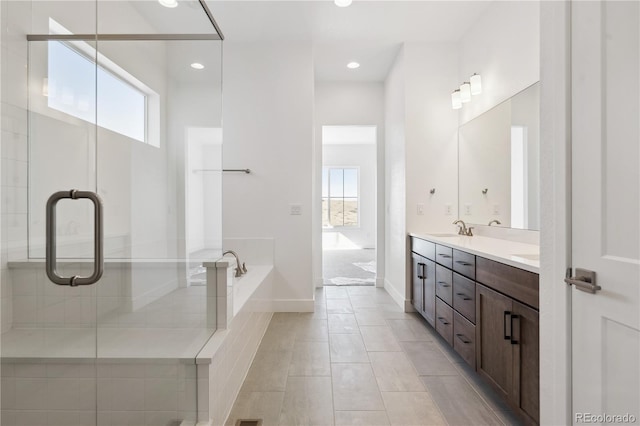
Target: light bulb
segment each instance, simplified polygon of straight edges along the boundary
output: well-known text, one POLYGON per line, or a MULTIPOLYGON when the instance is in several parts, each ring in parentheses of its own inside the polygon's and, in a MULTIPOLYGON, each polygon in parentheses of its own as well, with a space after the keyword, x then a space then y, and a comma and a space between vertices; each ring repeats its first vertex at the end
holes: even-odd
POLYGON ((482 83, 481 76, 478 74, 474 73, 470 78, 470 90, 472 95, 477 95, 481 93, 482 91, 482 83))
POLYGON ((352 4, 352 0, 334 0, 335 5, 339 7, 347 7, 351 5, 352 4))
POLYGON ((460 95, 460 91, 461 90, 457 89, 451 94, 452 108, 455 109, 459 109, 462 107, 462 103, 460 95))
POLYGON ((178 6, 178 1, 176 0, 158 0, 159 3, 163 6, 169 8, 174 8, 178 6))
POLYGON ((470 101, 471 100, 471 96, 470 83, 468 82, 464 82, 460 87, 460 92, 461 102, 465 103, 470 101))
POLYGON ((193 69, 200 70, 204 69, 206 67, 200 63, 195 62, 190 65, 193 69))
POLYGON ((351 62, 347 64, 347 67, 350 69, 356 69, 360 67, 360 64, 357 62, 351 62))

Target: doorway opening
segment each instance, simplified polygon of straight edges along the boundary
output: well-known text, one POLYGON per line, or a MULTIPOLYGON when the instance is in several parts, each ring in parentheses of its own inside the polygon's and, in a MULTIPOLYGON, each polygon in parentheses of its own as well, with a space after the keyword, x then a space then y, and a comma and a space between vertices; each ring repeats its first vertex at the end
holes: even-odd
POLYGON ((376 182, 377 170, 376 151, 377 129, 375 125, 350 125, 346 126, 322 126, 323 157, 322 170, 322 230, 323 286, 355 285, 376 285, 376 182))

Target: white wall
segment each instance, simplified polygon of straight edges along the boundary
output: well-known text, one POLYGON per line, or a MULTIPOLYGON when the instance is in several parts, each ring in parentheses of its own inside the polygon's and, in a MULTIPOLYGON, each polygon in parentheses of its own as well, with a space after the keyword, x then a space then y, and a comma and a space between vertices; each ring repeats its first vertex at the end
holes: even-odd
POLYGON ((456 84, 456 75, 450 71, 457 69, 458 61, 455 44, 445 43, 432 44, 410 43, 405 45, 406 95, 406 128, 407 232, 452 231, 457 205, 458 174, 457 170, 458 152, 457 139, 458 119, 456 111, 451 109, 450 96, 450 88, 456 84), (454 215, 445 215, 445 205, 451 205, 454 215), (424 214, 418 215, 417 204, 424 204, 424 214), (429 190, 435 188, 436 192, 432 195, 429 190))
MULTIPOLYGON (((384 207, 385 187, 385 154, 384 85, 379 83, 329 82, 315 82, 315 93, 314 130, 315 137, 314 160, 315 167, 314 180, 314 211, 321 211, 320 197, 321 191, 322 143, 322 125, 373 125, 377 126, 376 162, 377 172, 375 195, 377 223, 375 233, 375 240, 377 267, 377 285, 382 285, 385 274, 385 225, 384 221, 385 213, 384 207)), ((314 237, 314 280, 318 286, 322 284, 321 220, 320 215, 313 220, 314 237)))
MULTIPOLYGON (((458 85, 464 81, 468 81, 473 72, 482 75, 483 94, 473 96, 471 102, 464 104, 460 112, 460 124, 464 123, 502 102, 539 80, 540 72, 540 3, 536 1, 498 1, 489 7, 459 41, 459 52, 458 85)), ((457 87, 454 83, 449 89, 452 91, 457 87)))
POLYGON ((540 166, 541 221, 540 318, 540 424, 569 424, 573 421, 571 409, 571 287, 563 283, 566 267, 571 264, 569 239, 571 210, 570 205, 570 145, 571 135, 570 22, 571 6, 569 2, 543 2, 541 9, 541 66, 540 166))
POLYGON ((328 167, 342 167, 346 168, 355 167, 359 169, 359 223, 357 227, 330 228, 323 231, 325 233, 339 233, 358 246, 364 248, 375 248, 376 234, 376 144, 332 144, 323 146, 323 166, 328 167))
POLYGON ((387 170, 387 263, 386 286, 399 304, 408 309, 411 298, 411 289, 406 258, 408 254, 407 232, 449 231, 455 216, 446 214, 446 205, 451 205, 452 212, 457 211, 457 113, 450 107, 450 88, 456 84, 457 55, 455 45, 447 43, 406 43, 386 80, 386 114, 387 136, 386 164, 387 170), (422 206, 422 213, 418 213, 418 205, 422 206), (429 193, 432 188, 436 190, 434 194, 429 193))
POLYGON ((405 56, 404 47, 399 53, 385 81, 385 274, 384 287, 399 305, 403 306, 406 300, 405 291, 406 270, 405 265, 406 245, 406 200, 405 121, 406 105, 405 56))
POLYGON ((251 168, 252 174, 225 174, 223 186, 223 234, 225 238, 275 238, 274 305, 280 310, 309 310, 313 309, 312 254, 311 197, 313 156, 313 62, 311 45, 303 42, 239 43, 227 41, 224 48, 224 136, 223 155, 225 168, 251 168), (299 204, 303 208, 300 216, 290 215, 290 204, 299 204))

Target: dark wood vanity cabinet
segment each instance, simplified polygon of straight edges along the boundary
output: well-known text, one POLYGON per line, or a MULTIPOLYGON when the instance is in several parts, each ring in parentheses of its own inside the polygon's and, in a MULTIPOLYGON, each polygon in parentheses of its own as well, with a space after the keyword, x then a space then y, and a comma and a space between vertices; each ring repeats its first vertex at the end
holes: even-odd
POLYGON ((418 238, 412 236, 413 305, 455 351, 515 409, 528 424, 539 424, 539 345, 538 274, 530 272, 465 252, 418 238))
POLYGON ((506 296, 477 283, 477 290, 476 358, 477 372, 525 416, 534 423, 539 424, 539 312, 506 296))

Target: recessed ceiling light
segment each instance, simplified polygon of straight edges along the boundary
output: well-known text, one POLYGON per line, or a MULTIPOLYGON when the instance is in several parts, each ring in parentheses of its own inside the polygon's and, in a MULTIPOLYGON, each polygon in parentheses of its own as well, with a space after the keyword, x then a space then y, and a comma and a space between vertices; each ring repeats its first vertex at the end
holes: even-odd
POLYGON ((190 65, 193 68, 199 70, 204 69, 205 67, 203 64, 195 62, 190 65))
POLYGON ((339 7, 347 7, 351 5, 352 4, 352 0, 334 0, 335 5, 339 7))
POLYGON ((347 67, 350 69, 356 69, 360 67, 360 64, 357 62, 351 62, 347 64, 347 67))
POLYGON ((178 1, 176 0, 158 0, 159 3, 163 6, 169 8, 174 8, 178 6, 178 1))

